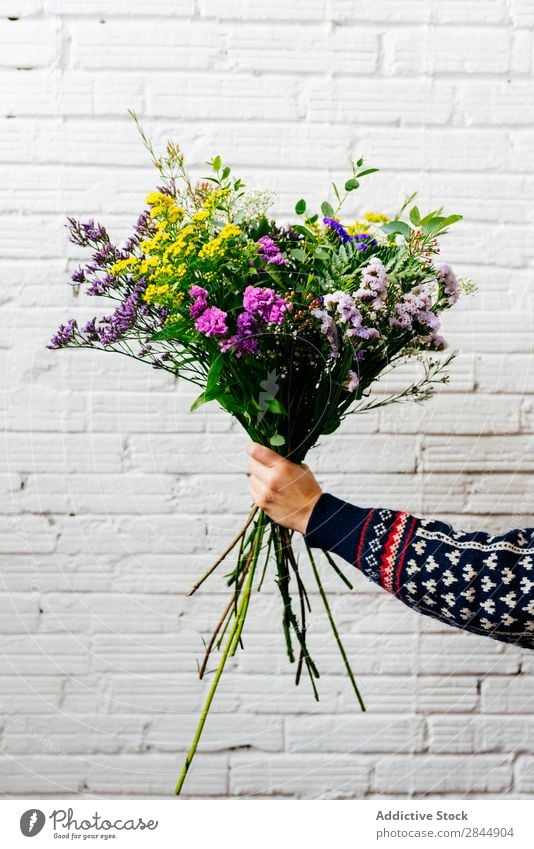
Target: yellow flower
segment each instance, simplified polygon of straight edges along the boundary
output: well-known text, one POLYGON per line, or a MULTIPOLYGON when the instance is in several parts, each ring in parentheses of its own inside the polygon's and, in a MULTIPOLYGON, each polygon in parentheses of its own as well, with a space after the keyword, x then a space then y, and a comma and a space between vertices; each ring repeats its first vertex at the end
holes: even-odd
POLYGON ((364 219, 370 223, 379 224, 388 223, 389 219, 387 215, 380 213, 368 212, 364 214, 364 219))
POLYGON ((353 236, 359 233, 366 232, 369 230, 369 224, 364 221, 355 221, 354 224, 347 226, 346 230, 349 236, 353 236))
POLYGON ((202 259, 211 259, 220 258, 224 256, 227 250, 226 242, 231 239, 241 234, 241 229, 233 224, 229 223, 225 225, 217 236, 205 244, 200 250, 198 256, 202 259))
POLYGON ((143 297, 146 302, 152 304, 164 304, 168 306, 178 307, 182 302, 185 295, 181 292, 174 292, 170 284, 166 283, 161 285, 150 284, 146 289, 143 297))
POLYGON ((113 264, 109 272, 112 274, 118 275, 129 269, 130 269, 138 263, 137 257, 130 257, 128 258, 119 260, 113 264))

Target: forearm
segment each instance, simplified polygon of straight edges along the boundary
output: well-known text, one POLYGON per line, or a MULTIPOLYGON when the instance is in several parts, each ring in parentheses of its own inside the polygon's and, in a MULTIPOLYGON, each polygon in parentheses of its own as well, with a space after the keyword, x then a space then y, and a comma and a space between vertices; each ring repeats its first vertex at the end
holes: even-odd
POLYGON ((534 647, 534 530, 514 530, 495 538, 483 532, 474 533, 454 532, 446 522, 425 521, 400 511, 360 508, 324 493, 314 507, 305 533, 308 545, 334 552, 356 566, 370 579, 421 613, 438 618, 451 625, 529 647, 534 647))

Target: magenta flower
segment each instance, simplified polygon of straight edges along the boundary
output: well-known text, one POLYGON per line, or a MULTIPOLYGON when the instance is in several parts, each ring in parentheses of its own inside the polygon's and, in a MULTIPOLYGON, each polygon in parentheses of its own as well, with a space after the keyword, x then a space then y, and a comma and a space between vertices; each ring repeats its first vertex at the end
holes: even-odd
POLYGON ((279 265, 286 265, 287 261, 272 238, 266 235, 257 240, 259 256, 266 261, 270 264, 279 265))
POLYGON ((228 328, 226 324, 227 313, 217 307, 207 307, 197 318, 195 322, 195 328, 201 333, 209 337, 216 336, 223 336, 228 333, 228 328))
POLYGON ((284 315, 288 308, 287 302, 272 289, 249 286, 245 290, 243 297, 243 305, 246 311, 269 324, 279 324, 283 321, 284 315))
POLYGON ((208 292, 203 288, 197 285, 193 285, 189 290, 189 294, 194 300, 189 309, 190 316, 194 319, 198 318, 208 306, 208 292))

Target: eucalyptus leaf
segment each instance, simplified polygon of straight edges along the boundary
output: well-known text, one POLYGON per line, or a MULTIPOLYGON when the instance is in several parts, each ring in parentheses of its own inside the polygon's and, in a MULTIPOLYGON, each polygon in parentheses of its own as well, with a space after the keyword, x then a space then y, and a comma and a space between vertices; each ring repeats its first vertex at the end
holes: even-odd
POLYGON ((219 171, 221 167, 222 162, 221 158, 218 154, 213 160, 212 163, 212 167, 214 171, 219 171))
POLYGON ((303 215, 306 209, 306 201, 303 199, 299 199, 301 200, 298 200, 295 206, 295 213, 298 215, 303 215))
POLYGON ((397 220, 383 224, 381 228, 386 234, 390 235, 396 234, 400 234, 408 238, 410 237, 411 233, 411 228, 407 223, 402 221, 397 220))
POLYGON ((326 201, 321 204, 321 210, 324 216, 327 217, 332 217, 336 214, 333 208, 329 202, 326 201))
POLYGON ((345 191, 350 192, 356 190, 359 186, 360 185, 359 181, 355 178, 351 178, 344 183, 345 191))
POLYGON ((277 433, 270 437, 269 442, 273 447, 279 447, 285 444, 286 440, 285 439, 282 435, 277 433))

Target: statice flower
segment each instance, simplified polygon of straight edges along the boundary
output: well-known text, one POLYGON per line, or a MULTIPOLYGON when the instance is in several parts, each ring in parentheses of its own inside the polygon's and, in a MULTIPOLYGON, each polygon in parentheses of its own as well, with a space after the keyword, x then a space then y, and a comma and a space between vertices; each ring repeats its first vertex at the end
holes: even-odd
POLYGON ((376 328, 364 327, 362 315, 350 294, 342 291, 336 291, 336 292, 325 295, 323 299, 323 305, 328 310, 335 308, 335 317, 338 323, 346 326, 344 332, 348 338, 352 338, 357 337, 367 339, 375 338, 379 336, 379 332, 376 328))
POLYGON ((85 223, 80 222, 72 217, 68 217, 66 225, 69 231, 69 235, 70 239, 73 243, 83 247, 90 245, 92 243, 101 243, 110 241, 107 232, 103 226, 95 223, 92 219, 85 223))
POLYGON ((380 310, 386 297, 388 280, 386 271, 380 259, 376 256, 371 258, 368 264, 363 270, 363 274, 359 288, 354 295, 363 301, 370 301, 373 310, 380 310))
POLYGON ((390 322, 391 326, 406 330, 412 330, 415 324, 423 325, 435 330, 439 327, 440 322, 437 316, 431 309, 431 300, 428 288, 424 285, 419 285, 414 287, 411 291, 404 294, 395 308, 395 315, 390 318, 390 322))
POLYGON ((217 307, 213 306, 205 309, 198 317, 195 322, 195 328, 201 333, 209 337, 216 336, 223 336, 227 334, 228 330, 226 323, 227 313, 217 307))
POLYGON ((329 217, 324 217, 323 222, 326 226, 337 234, 343 244, 351 241, 351 238, 346 230, 336 219, 329 217))
POLYGON ((208 306, 208 291, 196 284, 189 289, 189 294, 194 300, 189 309, 190 317, 196 320, 208 306))
POLYGON ((91 319, 83 326, 82 331, 85 336, 89 342, 95 342, 100 341, 100 335, 96 325, 96 317, 91 319))
POLYGON ((279 296, 272 288, 264 288, 251 286, 247 286, 244 292, 243 299, 243 305, 246 311, 268 323, 278 325, 282 323, 285 314, 288 310, 289 306, 283 297, 279 296))
POLYGON ((136 321, 138 314, 142 314, 146 311, 146 307, 140 303, 140 299, 146 287, 146 281, 142 277, 135 285, 128 297, 123 301, 111 316, 107 316, 102 318, 100 323, 99 334, 101 345, 106 346, 112 344, 118 340, 122 335, 133 327, 136 321))
POLYGON ((114 287, 116 284, 116 279, 108 273, 106 273, 103 278, 94 278, 86 290, 86 294, 92 296, 98 296, 105 295, 109 289, 114 287))
POLYGON ((260 331, 260 324, 258 319, 250 312, 244 311, 238 315, 237 322, 237 333, 221 343, 221 349, 223 352, 227 350, 234 350, 238 357, 243 353, 257 354, 259 350, 259 345, 257 335, 260 331))
POLYGON ((367 233, 358 233, 360 234, 355 234, 352 238, 356 248, 361 251, 366 251, 368 248, 377 246, 377 241, 374 237, 367 233))
POLYGON ((351 370, 349 370, 345 384, 345 388, 350 392, 355 392, 359 385, 359 377, 357 373, 351 370))
POLYGON ((437 278, 443 289, 450 305, 454 305, 458 301, 459 295, 459 290, 457 278, 452 268, 448 263, 442 262, 437 265, 437 278))
POLYGON ((58 349, 66 346, 73 337, 77 328, 77 323, 75 319, 71 319, 64 325, 60 325, 55 335, 51 339, 47 347, 50 349, 58 349))
POLYGON ((320 331, 326 336, 329 344, 331 356, 335 359, 339 354, 339 349, 340 345, 338 329, 334 320, 325 309, 315 309, 310 312, 313 316, 321 321, 320 331))
POLYGON ((259 247, 258 250, 260 257, 265 260, 270 264, 282 266, 287 264, 287 261, 274 241, 271 237, 265 235, 259 239, 257 243, 259 247))

